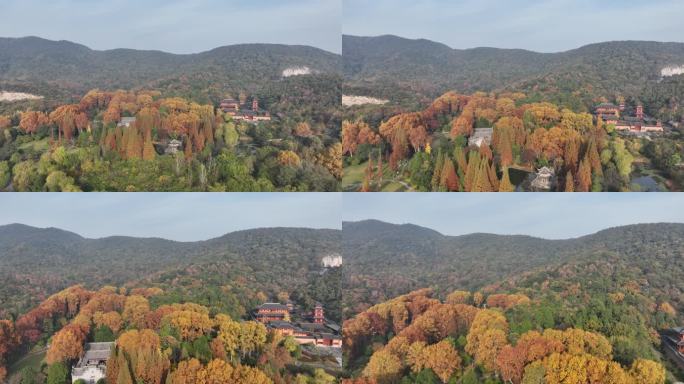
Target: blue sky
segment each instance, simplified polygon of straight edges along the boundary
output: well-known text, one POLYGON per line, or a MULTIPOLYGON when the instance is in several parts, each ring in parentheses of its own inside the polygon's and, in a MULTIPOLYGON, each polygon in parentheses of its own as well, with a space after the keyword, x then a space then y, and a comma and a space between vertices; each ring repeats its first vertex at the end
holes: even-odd
POLYGON ((276 227, 341 228, 341 193, 75 193, 0 193, 0 224, 20 223, 38 227, 55 227, 71 231, 86 237, 93 238, 115 235, 124 235, 140 237, 157 237, 186 241, 212 238, 237 230, 264 227, 276 227))
POLYGON ((486 46, 504 48, 521 48, 543 52, 556 52, 575 48, 591 43, 616 40, 684 41, 682 18, 684 14, 684 1, 678 0, 372 0, 343 0, 343 32, 347 34, 369 36, 392 34, 410 38, 423 38, 444 43, 458 49, 486 46))
POLYGON ((480 232, 502 234, 523 234, 552 239, 569 238, 593 233, 605 228, 638 223, 667 222, 684 222, 684 194, 680 193, 553 193, 396 193, 376 194, 346 193, 343 200, 343 216, 345 221, 356 221, 366 219, 375 219, 398 224, 411 223, 434 229, 444 234, 456 235, 480 232))
POLYGON ((176 53, 194 53, 236 43, 273 43, 309 45, 339 53, 341 49, 341 0, 66 0, 0 0, 0 37, 37 36, 54 40, 68 40, 86 45, 94 49, 130 48, 139 49, 153 49, 176 53))

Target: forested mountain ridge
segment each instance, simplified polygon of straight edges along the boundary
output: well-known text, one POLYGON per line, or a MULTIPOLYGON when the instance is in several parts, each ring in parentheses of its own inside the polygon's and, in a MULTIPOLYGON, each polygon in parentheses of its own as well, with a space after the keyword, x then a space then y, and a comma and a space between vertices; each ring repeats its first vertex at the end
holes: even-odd
POLYGON ((684 224, 663 223, 626 225, 571 239, 552 240, 516 235, 471 234, 460 236, 447 236, 428 229, 411 225, 397 225, 373 221, 343 223, 345 264, 344 309, 347 320, 344 325, 345 345, 349 374, 358 378, 351 383, 468 382, 506 383, 561 382, 557 377, 574 377, 576 382, 665 383, 681 379, 682 372, 663 355, 659 332, 684 323, 684 287, 682 283, 684 244, 684 224), (601 340, 604 361, 596 365, 594 352, 568 345, 586 337, 595 340, 584 345, 596 345, 596 336, 601 340), (566 349, 554 347, 544 352, 536 342, 548 337, 566 339, 566 349), (478 317, 486 314, 499 318, 499 322, 476 327, 478 317), (644 360, 651 361, 650 378, 638 378, 644 360), (477 338, 476 332, 500 329, 505 333, 477 338), (613 365, 614 372, 600 373, 607 365, 613 365), (637 378, 622 377, 621 369, 637 378))
POLYGON ((477 48, 467 49, 452 49, 445 45, 425 40, 413 40, 392 36, 363 37, 343 35, 343 66, 348 88, 364 89, 385 96, 394 88, 413 89, 429 97, 435 97, 449 89, 456 89, 462 92, 504 90, 517 90, 530 93, 537 92, 555 97, 562 101, 561 93, 575 93, 573 97, 586 101, 595 96, 640 96, 646 85, 657 82, 661 77, 661 69, 671 65, 684 66, 684 43, 639 41, 619 41, 598 43, 559 53, 540 53, 517 49, 477 48))
POLYGON ((44 82, 82 93, 92 88, 119 89, 129 89, 176 79, 196 77, 198 81, 213 83, 219 88, 229 86, 234 89, 248 86, 253 89, 270 81, 282 78, 282 71, 290 67, 307 66, 314 72, 331 74, 339 71, 340 59, 338 55, 313 47, 270 44, 245 44, 226 46, 195 54, 175 54, 158 51, 123 49, 100 51, 67 41, 53 41, 35 37, 19 38, 0 38, 0 81, 9 81, 28 84, 44 82))
MULTIPOLYGON (((211 240, 192 242, 179 242, 163 239, 119 236, 96 239, 87 239, 72 233, 56 229, 41 229, 14 224, 0 227, 0 278, 7 282, 0 293, 4 313, 0 313, 0 318, 20 314, 50 294, 73 284, 83 284, 90 287, 100 287, 105 285, 160 286, 177 300, 197 295, 203 298, 195 301, 208 305, 222 305, 222 310, 233 314, 244 315, 253 301, 258 301, 256 294, 275 296, 281 290, 291 293, 298 292, 303 301, 328 301, 327 297, 316 297, 313 281, 325 280, 328 274, 320 274, 322 257, 340 253, 340 230, 296 228, 264 228, 233 232, 211 240), (228 286, 232 287, 230 292, 224 292, 222 298, 215 303, 200 302, 214 300, 216 293, 228 286)), ((338 292, 339 279, 333 283, 322 282, 318 286, 338 292)), ((330 315, 335 316, 335 308, 331 307, 330 315)), ((334 294, 326 291, 323 296, 334 294)))
MULTIPOLYGON (((659 341, 655 329, 647 330, 644 324, 665 326, 672 323, 671 315, 660 312, 657 320, 653 321, 650 311, 639 312, 637 295, 617 295, 605 305, 605 321, 611 328, 597 330, 596 322, 582 323, 584 313, 574 313, 567 301, 556 302, 516 293, 455 291, 438 298, 432 289, 420 289, 376 305, 344 322, 344 344, 348 373, 355 378, 346 382, 352 384, 424 383, 428 384, 451 383, 579 383, 663 384, 676 381, 678 373, 666 369, 667 364, 658 351, 659 341), (655 333, 657 337, 649 337, 649 332, 655 333)), ((591 301, 592 306, 598 301, 612 296, 604 292, 591 301)))
POLYGON ((343 249, 347 288, 345 298, 345 310, 349 313, 357 313, 359 308, 405 293, 410 290, 430 286, 445 291, 456 289, 479 289, 488 285, 500 283, 515 276, 572 262, 585 262, 600 261, 610 255, 615 262, 639 270, 639 275, 671 292, 680 292, 673 295, 676 306, 684 309, 684 302, 679 295, 684 293, 684 287, 669 277, 684 266, 679 259, 684 250, 684 224, 641 224, 612 228, 574 239, 550 240, 531 237, 485 234, 473 234, 461 236, 445 236, 424 228, 413 230, 409 227, 371 221, 343 222, 343 249))
POLYGON ((31 38, 0 40, 0 188, 19 192, 28 190, 195 191, 339 190, 341 171, 339 160, 341 78, 341 59, 339 55, 311 47, 264 44, 246 44, 221 47, 202 53, 179 55, 162 52, 125 49, 96 51, 75 43, 31 38), (41 157, 46 162, 56 150, 78 158, 71 166, 38 170, 33 166, 41 157), (220 104, 223 100, 237 100, 237 104, 220 104), (32 175, 17 176, 23 169, 32 175), (61 186, 49 186, 48 178, 61 186), (171 138, 180 142, 169 146, 171 138), (186 161, 178 160, 180 151, 186 161))

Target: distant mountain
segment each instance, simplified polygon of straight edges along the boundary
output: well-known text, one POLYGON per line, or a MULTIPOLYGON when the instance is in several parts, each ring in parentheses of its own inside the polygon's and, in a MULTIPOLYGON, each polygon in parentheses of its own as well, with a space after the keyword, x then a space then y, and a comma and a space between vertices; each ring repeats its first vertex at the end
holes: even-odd
POLYGON ((0 300, 3 304, 0 317, 4 317, 2 312, 19 313, 49 294, 74 284, 84 284, 89 287, 100 287, 106 285, 140 284, 144 286, 159 285, 176 288, 184 285, 178 282, 180 276, 193 277, 194 293, 200 295, 203 290, 197 283, 208 279, 214 282, 206 289, 217 289, 223 285, 241 281, 234 289, 260 290, 274 294, 280 289, 304 289, 309 282, 312 273, 318 276, 323 256, 340 253, 340 230, 296 228, 265 228, 233 232, 217 238, 198 242, 179 242, 156 238, 139 238, 119 236, 96 239, 87 239, 73 233, 53 228, 43 229, 16 224, 0 226, 0 278, 5 282, 0 290, 0 300))
POLYGON ((171 83, 193 82, 195 88, 210 87, 233 91, 254 89, 281 78, 284 70, 297 67, 309 67, 313 73, 338 74, 340 67, 340 56, 314 47, 267 44, 244 44, 221 47, 202 53, 181 55, 162 52, 127 49, 118 49, 103 51, 94 50, 82 45, 66 41, 54 41, 33 37, 19 38, 0 38, 0 87, 9 85, 21 89, 34 89, 38 83, 56 93, 51 87, 81 93, 93 88, 120 89, 167 86, 171 83))
POLYGON ((589 263, 608 258, 619 264, 639 270, 641 277, 650 280, 652 285, 673 288, 676 305, 684 310, 684 282, 672 281, 672 275, 684 276, 684 261, 680 258, 684 251, 684 224, 643 224, 617 227, 574 239, 551 240, 515 235, 473 234, 461 236, 446 236, 422 227, 381 223, 375 221, 343 222, 343 251, 347 281, 345 300, 347 308, 359 303, 375 303, 411 290, 429 286, 446 291, 457 289, 480 289, 488 285, 502 283, 508 279, 538 270, 559 267, 567 263, 589 263))
POLYGON ((599 43, 560 53, 540 53, 517 49, 477 48, 471 49, 452 49, 445 45, 426 40, 412 40, 394 36, 363 37, 343 35, 343 66, 348 88, 366 90, 377 93, 391 93, 391 89, 412 89, 432 97, 449 90, 463 92, 486 91, 507 89, 524 91, 530 93, 537 92, 558 97, 562 92, 588 93, 587 97, 596 96, 639 96, 646 85, 660 80, 663 67, 684 65, 684 43, 666 43, 643 41, 624 41, 599 43))

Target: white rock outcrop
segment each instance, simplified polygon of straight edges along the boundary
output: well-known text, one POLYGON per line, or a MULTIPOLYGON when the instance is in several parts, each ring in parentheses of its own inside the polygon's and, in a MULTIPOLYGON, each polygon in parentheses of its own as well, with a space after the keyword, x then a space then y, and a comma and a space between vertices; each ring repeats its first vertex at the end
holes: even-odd
POLYGON ((388 100, 379 99, 365 96, 343 95, 342 98, 342 106, 351 106, 369 104, 381 105, 385 104, 389 102, 388 100))
POLYGON ((668 66, 661 69, 661 76, 663 77, 667 77, 684 74, 684 65, 680 65, 682 66, 668 66))
POLYGON ((329 255, 324 257, 323 257, 321 261, 323 267, 327 268, 334 267, 338 267, 342 266, 343 262, 343 259, 341 255, 329 255))
POLYGON ((28 100, 36 100, 41 99, 44 97, 31 94, 18 92, 14 92, 0 91, 0 102, 5 101, 11 102, 15 101, 28 100))
POLYGON ((282 72, 282 76, 285 77, 297 76, 304 75, 308 75, 313 73, 313 71, 307 66, 302 66, 298 67, 293 67, 287 68, 282 72))

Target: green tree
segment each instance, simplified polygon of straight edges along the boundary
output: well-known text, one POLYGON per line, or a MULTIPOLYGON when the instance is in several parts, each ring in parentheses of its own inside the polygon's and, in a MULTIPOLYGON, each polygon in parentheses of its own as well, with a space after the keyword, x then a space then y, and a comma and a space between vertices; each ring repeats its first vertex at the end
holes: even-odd
POLYGON ((317 368, 314 372, 314 377, 312 383, 313 384, 332 384, 336 383, 336 380, 334 376, 330 375, 323 370, 324 369, 317 368))
POLYGON ((47 377, 47 384, 67 384, 68 371, 64 363, 60 362, 59 363, 55 363, 48 366, 47 377))
POLYGON ((441 383, 440 379, 437 376, 431 369, 426 368, 420 371, 411 382, 417 384, 437 384, 441 383))
POLYGON ((239 134, 233 122, 223 124, 222 135, 223 133, 223 139, 227 147, 232 148, 238 143, 239 138, 239 134))
POLYGON ((21 379, 20 383, 23 384, 35 384, 36 380, 36 372, 34 368, 30 367, 26 367, 21 370, 21 379))
POLYGON ((0 189, 1 189, 7 186, 9 182, 11 177, 9 165, 7 161, 3 161, 1 162, 0 163, 0 189))
POLYGON ((115 337, 112 331, 109 327, 105 325, 101 325, 95 329, 93 334, 93 338, 95 342, 111 342, 115 340, 115 337))
POLYGON ((478 376, 474 368, 471 368, 466 371, 465 372, 462 378, 462 384, 478 384, 479 382, 478 376))

